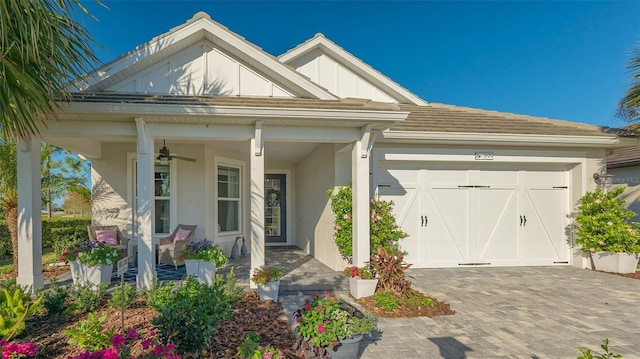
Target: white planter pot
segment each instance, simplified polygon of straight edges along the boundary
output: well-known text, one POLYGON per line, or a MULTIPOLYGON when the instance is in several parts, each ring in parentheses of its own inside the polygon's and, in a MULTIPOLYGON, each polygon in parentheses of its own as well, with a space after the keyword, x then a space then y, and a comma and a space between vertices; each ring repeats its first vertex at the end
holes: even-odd
POLYGON ((189 275, 193 275, 198 276, 199 274, 200 260, 185 260, 185 266, 186 274, 189 275))
POLYGON ((272 300, 277 303, 279 290, 280 280, 276 280, 278 281, 273 281, 269 282, 265 285, 257 284, 259 297, 261 301, 272 300))
POLYGON ((84 265, 77 261, 71 261, 69 262, 72 279, 72 280, 74 284, 79 283, 85 282, 84 265))
POLYGON ((377 279, 365 279, 355 278, 351 277, 353 278, 349 278, 350 292, 353 297, 357 299, 364 297, 374 296, 375 291, 378 281, 377 279))
POLYGON ((618 273, 635 273, 638 264, 639 258, 638 254, 603 252, 592 253, 593 262, 596 270, 618 273))
POLYGON ((84 263, 85 281, 97 285, 104 283, 110 284, 113 270, 113 265, 100 265, 90 266, 84 263))
POLYGON ((199 282, 205 284, 211 284, 215 281, 216 266, 215 262, 204 261, 200 261, 199 265, 199 269, 197 277, 199 282))

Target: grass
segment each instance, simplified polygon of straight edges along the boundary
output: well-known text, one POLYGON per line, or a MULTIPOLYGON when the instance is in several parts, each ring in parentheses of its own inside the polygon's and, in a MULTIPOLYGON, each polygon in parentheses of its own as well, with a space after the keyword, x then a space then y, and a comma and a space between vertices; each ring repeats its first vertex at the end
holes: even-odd
MULTIPOLYGON (((53 249, 49 248, 43 248, 42 263, 44 265, 52 263, 55 263, 59 261, 59 257, 54 253, 53 249)), ((13 261, 12 257, 8 257, 0 259, 0 275, 6 275, 11 273, 13 268, 13 261)))

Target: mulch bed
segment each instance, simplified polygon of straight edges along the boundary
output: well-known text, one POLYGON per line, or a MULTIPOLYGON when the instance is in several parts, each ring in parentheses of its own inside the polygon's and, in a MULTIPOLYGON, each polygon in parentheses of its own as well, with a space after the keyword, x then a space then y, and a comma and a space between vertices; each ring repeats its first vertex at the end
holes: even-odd
POLYGON ((357 299, 351 298, 371 313, 379 317, 391 318, 406 317, 419 317, 423 316, 430 317, 455 314, 455 311, 451 310, 450 305, 447 303, 439 301, 436 299, 420 293, 421 298, 429 298, 433 301, 434 305, 433 307, 421 306, 414 306, 404 303, 399 307, 392 311, 387 311, 382 308, 376 307, 374 297, 368 297, 357 299))

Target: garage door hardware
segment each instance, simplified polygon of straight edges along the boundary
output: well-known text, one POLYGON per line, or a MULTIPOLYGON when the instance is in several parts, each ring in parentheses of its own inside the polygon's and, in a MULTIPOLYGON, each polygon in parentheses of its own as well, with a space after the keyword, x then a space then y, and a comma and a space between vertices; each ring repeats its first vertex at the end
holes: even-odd
POLYGON ((551 188, 556 189, 568 189, 568 186, 554 186, 551 188))
POLYGON ((426 227, 428 223, 428 217, 424 215, 422 216, 421 217, 421 227, 426 227))
POLYGON ((527 218, 526 220, 526 215, 520 215, 520 226, 526 226, 527 218))
POLYGON ((482 263, 473 262, 469 263, 460 263, 457 265, 462 266, 474 266, 487 265, 491 265, 491 263, 490 262, 482 263))
POLYGON ((486 185, 459 185, 458 188, 490 188, 490 186, 486 185))

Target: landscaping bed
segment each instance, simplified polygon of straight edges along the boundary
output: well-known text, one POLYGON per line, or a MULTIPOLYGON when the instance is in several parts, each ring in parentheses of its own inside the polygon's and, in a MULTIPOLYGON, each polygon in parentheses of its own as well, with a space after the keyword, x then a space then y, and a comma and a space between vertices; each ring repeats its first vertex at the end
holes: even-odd
MULTIPOLYGON (((280 303, 269 302, 260 302, 255 293, 246 292, 243 297, 236 305, 232 318, 223 321, 218 329, 214 332, 210 353, 204 358, 236 358, 237 348, 242 342, 246 334, 253 331, 257 332, 262 338, 261 345, 271 345, 280 350, 289 358, 295 358, 295 352, 290 349, 294 341, 294 337, 280 303)), ((65 359, 69 356, 77 355, 83 352, 75 345, 67 344, 69 337, 63 330, 72 328, 78 321, 86 318, 87 314, 55 314, 53 315, 37 315, 28 319, 25 331, 16 341, 23 342, 33 342, 38 344, 38 358, 65 359)), ((139 337, 147 337, 150 332, 154 330, 150 319, 157 315, 157 311, 147 306, 143 299, 137 299, 125 312, 125 332, 133 328, 138 332, 139 337)), ((103 299, 103 306, 94 312, 99 315, 107 313, 107 320, 104 324, 105 329, 115 328, 116 332, 121 332, 121 316, 120 311, 106 307, 106 299, 103 299)), ((133 346, 131 354, 136 357, 142 353, 140 344, 133 346)))

